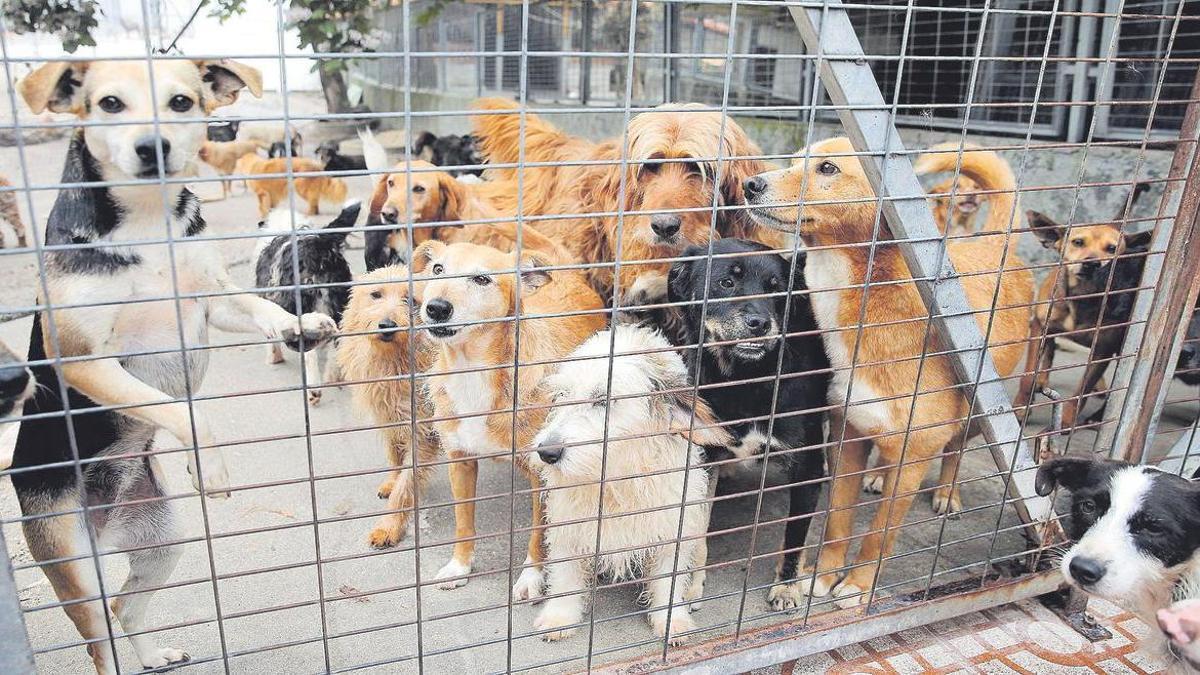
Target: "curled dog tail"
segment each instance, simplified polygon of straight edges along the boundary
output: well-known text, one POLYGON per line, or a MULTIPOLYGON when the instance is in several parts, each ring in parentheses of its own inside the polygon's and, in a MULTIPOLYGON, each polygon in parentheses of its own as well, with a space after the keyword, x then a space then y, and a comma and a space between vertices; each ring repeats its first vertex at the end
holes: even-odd
MULTIPOLYGON (((488 112, 495 111, 510 111, 510 114, 485 114, 472 116, 473 135, 477 138, 479 150, 490 164, 516 164, 521 157, 522 116, 516 113, 520 110, 515 102, 500 98, 484 98, 476 101, 473 106, 477 110, 488 112)), ((524 114, 525 161, 551 161, 562 158, 557 151, 570 137, 535 114, 524 114)), ((497 178, 516 177, 515 169, 501 169, 497 178)))
POLYGON ((363 147, 363 151, 364 161, 369 171, 374 172, 385 172, 390 168, 388 162, 386 151, 380 143, 375 138, 372 131, 369 128, 365 127, 359 130, 358 135, 363 147))
POLYGON ((1011 228, 1020 228, 1021 212, 1017 198, 1015 177, 1008 162, 993 151, 978 150, 972 145, 961 146, 961 167, 959 163, 960 143, 948 142, 933 147, 919 158, 914 167, 918 174, 930 174, 955 171, 958 167, 960 173, 974 180, 981 190, 992 193, 984 195, 989 203, 988 218, 981 231, 990 232, 1003 232, 1011 228))

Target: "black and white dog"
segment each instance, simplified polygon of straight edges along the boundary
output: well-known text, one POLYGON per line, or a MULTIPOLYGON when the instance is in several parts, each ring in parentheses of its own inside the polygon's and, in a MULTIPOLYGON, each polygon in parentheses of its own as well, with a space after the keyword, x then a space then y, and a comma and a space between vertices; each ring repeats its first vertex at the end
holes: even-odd
MULTIPOLYGON (((792 293, 785 324, 785 303, 790 291, 806 291, 802 258, 796 261, 795 275, 791 275, 791 263, 758 242, 722 238, 713 243, 710 269, 706 246, 690 246, 682 255, 701 259, 674 263, 668 277, 668 298, 671 303, 687 302, 682 323, 687 344, 694 345, 703 338, 702 355, 697 359, 695 349, 685 349, 692 375, 699 382, 701 394, 721 421, 739 421, 726 429, 735 439, 725 450, 742 459, 772 451, 785 460, 788 471, 790 505, 784 540, 785 552, 777 568, 776 581, 767 598, 777 611, 801 605, 808 592, 807 581, 799 579, 801 552, 821 492, 824 470, 824 419, 830 367, 805 293, 792 293), (777 397, 774 391, 777 368, 781 374, 777 397), (701 312, 707 284, 707 312, 701 312)), ((720 459, 721 449, 711 449, 710 459, 720 459)))
MULTIPOLYGON (((438 136, 428 131, 424 131, 418 136, 410 153, 412 157, 422 159, 440 167, 483 165, 485 159, 477 148, 475 136, 468 134, 460 136, 453 134, 438 136)), ((452 176, 470 175, 481 176, 484 169, 447 169, 452 176)))
MULTIPOLYGON (((346 239, 357 220, 361 209, 360 202, 352 202, 343 208, 338 217, 321 229, 308 229, 309 222, 301 217, 293 217, 290 211, 277 209, 268 214, 268 219, 258 224, 261 232, 278 234, 260 239, 256 253, 256 284, 259 289, 276 288, 263 296, 289 312, 300 314, 318 312, 329 316, 340 325, 343 312, 348 301, 352 274, 344 254, 346 239)), ((309 404, 318 405, 322 394, 322 385, 339 380, 335 359, 327 358, 334 341, 327 341, 305 350, 309 404)), ((268 347, 267 364, 276 364, 284 361, 280 343, 271 343, 268 347)), ((284 342, 292 350, 299 351, 302 347, 296 339, 284 342)))
POLYGON ((340 142, 331 140, 321 143, 316 150, 316 157, 323 164, 325 171, 338 171, 367 170, 367 165, 363 155, 349 155, 340 153, 340 142))
POLYGON ((118 666, 93 559, 94 549, 127 551, 130 571, 110 607, 144 668, 160 668, 189 659, 182 650, 158 646, 144 615, 151 593, 168 581, 181 551, 171 502, 164 500, 162 465, 153 454, 155 433, 163 428, 185 445, 194 487, 209 496, 227 496, 231 483, 209 422, 183 399, 202 383, 208 361, 206 345, 210 327, 287 341, 299 334, 315 343, 333 336, 337 326, 324 314, 296 316, 233 285, 216 246, 197 238, 205 229, 197 198, 180 183, 164 183, 159 178, 182 176, 196 160, 210 111, 234 102, 243 87, 260 96, 262 75, 255 69, 227 59, 138 62, 76 61, 44 64, 19 83, 20 92, 35 115, 46 110, 72 113, 90 122, 71 139, 62 176, 63 184, 130 183, 118 186, 66 187, 59 192, 45 228, 47 295, 38 301, 48 307, 33 320, 28 362, 62 358, 58 368, 40 364, 32 369, 40 386, 26 404, 14 454, 12 481, 24 515, 23 528, 29 548, 83 638, 98 673, 116 673, 118 666))
MULTIPOLYGON (((1200 501, 1200 484, 1152 467, 1086 457, 1067 456, 1052 459, 1039 467, 1034 485, 1038 495, 1047 496, 1059 485, 1071 492, 1071 516, 1067 529, 1074 543, 1062 558, 1061 570, 1067 582, 1090 594, 1110 601, 1135 614, 1153 627, 1159 619, 1158 612, 1174 602, 1200 597, 1200 501)), ((1191 673, 1187 660, 1177 660, 1172 670, 1191 673)), ((1167 641, 1156 635, 1157 646, 1167 654, 1167 641)))

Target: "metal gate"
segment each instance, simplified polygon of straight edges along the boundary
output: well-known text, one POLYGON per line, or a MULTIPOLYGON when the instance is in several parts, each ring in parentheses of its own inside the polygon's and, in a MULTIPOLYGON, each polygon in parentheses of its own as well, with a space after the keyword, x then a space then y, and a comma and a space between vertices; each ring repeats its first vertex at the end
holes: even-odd
MULTIPOLYGON (((118 460, 145 462, 169 489, 134 503, 175 510, 179 539, 109 546, 111 504, 89 497, 67 511, 22 509, 7 480, 0 495, 0 629, 4 672, 85 671, 89 652, 113 653, 119 673, 143 670, 129 636, 181 648, 190 658, 170 666, 191 672, 746 671, 1060 589, 1053 551, 1064 541, 1052 497, 1038 496, 1032 482, 1039 458, 1071 451, 1153 464, 1188 475, 1196 468, 1198 330, 1190 328, 1200 286, 1197 38, 1200 20, 1189 2, 1109 0, 852 3, 829 0, 715 0, 406 2, 374 9, 367 52, 299 52, 284 39, 299 7, 274 6, 267 50, 212 41, 204 52, 155 51, 147 33, 140 54, 96 57, 148 68, 150 90, 163 86, 152 63, 234 58, 270 72, 280 91, 215 114, 242 123, 237 138, 276 134, 282 168, 259 171, 195 163, 198 172, 82 180, 57 177, 78 119, 30 112, 15 83, 50 61, 89 62, 25 53, 9 27, 0 25, 9 101, 2 196, 29 226, 29 242, 0 251, 11 289, 0 294, 0 340, 24 354, 31 325, 69 310, 169 303, 171 347, 74 355, 48 327, 45 354, 27 362, 67 383, 74 363, 155 356, 209 362, 207 379, 153 404, 184 403, 194 436, 189 446, 164 435, 118 460), (621 393, 612 374, 624 358, 677 355, 691 379, 666 393, 692 401, 714 391, 696 375, 720 334, 704 322, 719 305, 709 293, 673 298, 664 272, 660 295, 632 295, 622 271, 698 263, 705 289, 714 286, 721 222, 755 211, 745 183, 722 193, 738 160, 797 167, 802 193, 819 165, 847 160, 861 163, 864 182, 856 199, 773 202, 798 214, 839 204, 871 211, 870 237, 852 244, 776 233, 760 237, 791 273, 825 251, 862 251, 869 280, 796 290, 792 285, 759 294, 781 304, 785 325, 794 303, 813 302, 818 329, 779 340, 817 336, 826 346, 914 323, 923 337, 911 357, 874 359, 863 345, 820 372, 847 388, 830 387, 826 406, 764 415, 765 434, 799 412, 826 417, 825 440, 771 449, 783 462, 699 453, 712 494, 685 497, 694 464, 646 468, 645 475, 683 473, 682 495, 617 516, 596 496, 590 542, 566 557, 588 572, 608 572, 599 553, 605 524, 637 531, 663 509, 679 520, 674 536, 655 545, 673 558, 655 577, 647 556, 633 556, 636 573, 599 576, 580 590, 536 584, 548 596, 580 594, 587 610, 570 636, 534 622, 549 600, 516 592, 532 567, 524 542, 543 528, 526 510, 554 485, 527 485, 518 466, 538 448, 511 440, 468 457, 451 430, 484 416, 518 437, 519 415, 596 406, 604 430, 579 446, 600 448, 597 491, 620 480, 605 474, 612 452, 679 432, 666 412, 665 432, 621 432, 620 401, 659 392, 621 393), (215 332, 202 344, 183 332, 183 306, 274 292, 286 304, 331 287, 362 296, 383 287, 411 294, 411 326, 342 327, 336 353, 355 337, 402 333, 414 345, 426 338, 429 285, 441 272, 414 268, 418 242, 512 222, 517 254, 511 267, 460 273, 484 287, 511 278, 520 300, 507 315, 465 320, 459 329, 509 325, 520 351, 531 266, 557 278, 609 275, 602 308, 554 310, 531 319, 600 315, 607 330, 639 322, 672 333, 698 306, 699 338, 629 353, 611 336, 592 375, 606 371, 589 400, 522 397, 522 369, 549 374, 587 357, 569 353, 379 371, 366 378, 323 379, 317 361, 291 354, 283 366, 256 362, 281 337, 215 332), (839 545, 829 496, 850 443, 903 448, 889 475, 944 456, 917 456, 919 398, 941 392, 961 396, 967 413, 952 420, 952 469, 905 495, 859 494, 848 545, 867 540, 871 513, 884 513, 879 554, 820 572, 845 576, 861 566, 876 570, 857 607, 818 592, 818 579, 800 572, 795 607, 774 602, 786 529, 812 516, 801 551, 809 564, 839 545), (41 235, 58 191, 139 186, 158 187, 161 207, 185 183, 201 196, 208 230, 115 244, 109 234, 52 242, 41 235), (55 305, 56 255, 85 250, 135 255, 139 247, 169 251, 169 292, 55 305), (1068 302, 1049 293, 1083 269, 1065 254, 1076 236, 1103 228, 1125 242, 1095 262, 1100 290, 1069 300, 1116 308, 1107 323, 1053 327, 1036 322, 1018 338, 997 344, 1003 311, 1054 312, 1068 302), (719 114, 718 137, 742 130, 752 145, 718 142, 716 154, 636 154, 635 121, 663 114, 658 104, 691 101, 719 114), (300 249, 342 206, 305 216, 306 180, 338 178, 367 216, 338 225, 354 281, 311 278, 300 249), (423 220, 425 182, 450 168, 512 183, 508 213, 423 220), (513 117, 518 141, 507 160, 448 151, 438 167, 415 163, 422 130, 447 138, 504 113, 513 117), (339 64, 360 106, 336 113, 288 87, 289 60, 339 64), (631 227, 701 211, 709 224, 693 249, 629 258, 631 227), (538 236, 563 222, 598 228, 613 223, 602 259, 536 258, 538 236), (186 487, 184 461, 204 457, 200 419, 229 458, 231 500, 203 499, 186 487), (915 315, 862 313, 833 328, 819 295, 867 301, 902 286, 919 299, 915 315), (189 269, 174 262, 196 243, 220 249, 239 288, 200 290, 180 286, 189 269), (788 512, 795 477, 779 468, 807 453, 826 454, 820 504, 810 513, 788 512), (323 140, 342 156, 365 154, 354 132, 369 124, 391 155, 388 168, 305 166, 323 140), (640 182, 676 166, 694 169, 703 202, 646 204, 640 182), (134 591, 120 586, 127 554, 159 549, 180 557, 169 579, 134 591), (81 522, 73 558, 34 555, 30 524, 68 516, 81 522), (973 150, 994 151, 1012 170, 1013 185, 992 190, 967 187, 961 167, 973 150), (466 381, 484 388, 492 375, 513 378, 504 408, 454 409, 466 381), (963 195, 973 197, 966 222, 1010 206, 1003 229, 948 231, 936 207, 957 209, 963 195), (579 157, 530 158, 535 123, 576 135, 579 157), (64 599, 45 579, 44 566, 74 563, 98 577, 94 588, 64 599), (404 467, 431 475, 407 506, 387 506, 375 496, 404 467), (387 421, 353 394, 389 382, 415 391, 387 421), (864 374, 916 364, 907 394, 863 393, 864 374), (701 571, 703 596, 656 605, 641 583, 667 578, 671 592, 701 571), (436 430, 438 454, 388 461, 381 436, 419 445, 423 427, 436 430), (131 630, 106 608, 154 591, 144 626, 131 630), (908 412, 888 433, 856 428, 865 405, 908 412), (95 606, 104 623, 99 637, 81 637, 62 610, 95 606), (913 164, 932 150, 952 156, 949 184, 918 174, 913 164), (361 273, 381 246, 406 265, 385 283, 361 273), (1016 268, 953 257, 977 240, 991 242, 1016 268), (378 547, 371 523, 405 513, 407 536, 378 547), (654 630, 659 611, 691 619, 680 646, 654 630), (466 541, 476 553, 451 589, 441 564, 466 541), (275 200, 284 228, 249 195, 272 178, 285 185, 275 200), (1046 245, 1033 221, 1010 196, 1061 223, 1056 244, 1046 245), (998 304, 1014 273, 1037 280, 1023 305, 998 304), (260 242, 291 246, 262 284, 260 242), (1007 345, 1034 360, 998 373, 994 351, 1007 345), (697 507, 712 514, 704 534, 685 536, 685 514, 697 507), (481 459, 468 494, 442 478, 481 459), (570 169, 586 177, 541 195, 538 182, 570 169), (570 199, 581 187, 609 193, 612 209, 570 199), (709 553, 698 565, 673 552, 698 539, 709 553), (472 100, 506 96, 517 108, 479 111, 472 100), (972 277, 995 278, 985 302, 967 292, 972 277), (844 134, 851 149, 827 154, 813 144, 844 134), (942 388, 921 380, 946 363, 953 380, 942 388), (444 392, 450 412, 432 394, 451 375, 470 376, 444 392), (1113 272, 1121 260, 1142 266, 1127 285, 1113 272), (1018 382, 1041 374, 1033 396, 1017 401, 1018 382), (585 154, 604 138, 613 150, 606 160, 585 154), (621 178, 605 188, 597 172, 613 166, 621 178), (383 194, 400 215, 380 221, 383 194), (1106 376, 1090 389, 1080 384, 1089 370, 1106 376), (248 183, 226 197, 222 183, 248 183)), ((72 431, 65 469, 74 481, 93 480, 114 457, 90 458, 72 431)), ((88 140, 125 124, 152 124, 155 136, 175 123, 156 108, 139 119, 84 118, 88 140)), ((745 425, 744 419, 707 420, 692 407, 682 423, 686 433, 745 425)), ((16 443, 15 423, 74 417, 66 411, 17 410, 5 443, 16 443)), ((773 400, 794 374, 781 356, 770 380, 773 400)), ((1062 614, 1081 624, 1087 604, 1072 596, 1062 614)), ((20 460, 0 476, 39 475, 20 460)), ((116 402, 108 413, 129 416, 138 405, 116 402)), ((744 383, 733 366, 721 383, 744 383)))

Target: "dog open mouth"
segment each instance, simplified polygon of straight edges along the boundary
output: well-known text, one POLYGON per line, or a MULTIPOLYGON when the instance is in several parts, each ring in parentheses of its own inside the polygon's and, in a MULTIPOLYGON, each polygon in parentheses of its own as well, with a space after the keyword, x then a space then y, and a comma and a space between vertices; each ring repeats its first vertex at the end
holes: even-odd
POLYGON ((970 214, 978 210, 979 203, 973 199, 961 201, 958 205, 958 210, 963 213, 970 214))
POLYGON ((769 347, 769 343, 762 341, 756 341, 758 342, 742 343, 737 344, 732 347, 732 352, 744 360, 758 360, 765 356, 769 347))
POLYGON ((446 326, 433 326, 428 328, 429 333, 436 338, 444 339, 452 337, 458 333, 460 329, 446 326))

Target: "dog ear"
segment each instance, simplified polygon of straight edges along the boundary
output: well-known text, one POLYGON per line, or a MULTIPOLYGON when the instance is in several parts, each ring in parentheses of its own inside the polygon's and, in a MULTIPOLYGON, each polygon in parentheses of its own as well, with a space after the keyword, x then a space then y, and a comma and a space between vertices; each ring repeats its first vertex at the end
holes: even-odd
POLYGON ((430 262, 444 252, 447 247, 446 243, 433 239, 429 239, 416 248, 411 257, 411 267, 414 274, 423 273, 430 262))
POLYGON ((369 202, 368 215, 368 222, 372 223, 381 221, 381 211, 387 200, 388 196, 387 180, 390 174, 385 174, 379 177, 376 183, 369 202))
POLYGON ((77 114, 83 110, 84 104, 82 85, 82 79, 89 66, 89 62, 51 62, 43 65, 21 80, 17 86, 23 98, 33 113, 39 114, 47 110, 54 112, 71 112, 77 114))
MULTIPOLYGON (((684 302, 694 299, 695 291, 691 272, 696 261, 690 260, 681 260, 672 264, 668 275, 668 302, 684 302)), ((693 245, 688 247, 682 252, 681 257, 688 258, 703 255, 707 252, 706 248, 693 245)), ((689 308, 680 308, 685 312, 689 308)))
MULTIPOLYGON (((722 426, 710 407, 704 400, 694 395, 686 379, 676 379, 663 383, 663 389, 674 389, 665 393, 669 410, 669 425, 670 430, 697 445, 706 446, 726 446, 732 442, 732 437, 722 426)), ((666 356, 660 353, 652 356, 666 356)))
POLYGON ((447 173, 438 172, 437 177, 441 203, 442 220, 448 220, 453 221, 462 220, 462 206, 466 198, 464 186, 452 176, 447 173))
POLYGON ((246 87, 255 98, 262 98, 262 75, 258 69, 230 59, 195 60, 194 62, 210 96, 205 98, 205 110, 207 111, 234 103, 237 99, 241 89, 246 87))
POLYGON ((1147 230, 1142 232, 1125 234, 1125 246, 1126 252, 1142 250, 1148 250, 1150 244, 1153 236, 1153 230, 1147 230))
MULTIPOLYGON (((745 206, 743 184, 749 178, 774 168, 756 157, 762 154, 761 150, 731 118, 725 121, 725 157, 739 158, 722 162, 720 190, 723 206, 745 206)), ((745 209, 721 211, 721 219, 726 222, 721 234, 725 236, 748 239, 754 239, 754 235, 759 229, 745 209)))
POLYGON ((1120 462, 1096 460, 1087 456, 1062 456, 1050 459, 1039 467, 1035 479, 1035 492, 1041 496, 1048 496, 1058 486, 1073 491, 1085 485, 1098 483, 1120 467, 1129 465, 1120 462))
POLYGON ((1066 228, 1050 217, 1040 212, 1032 210, 1027 210, 1026 215, 1033 233, 1045 248, 1056 248, 1061 240, 1066 228))
POLYGON ((549 270, 541 269, 552 264, 543 257, 537 254, 529 254, 521 260, 520 265, 521 288, 527 295, 546 285, 553 279, 549 270))

